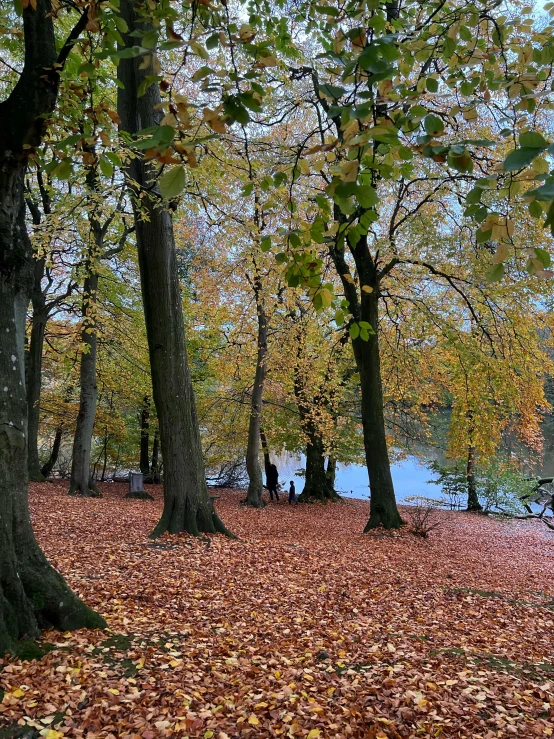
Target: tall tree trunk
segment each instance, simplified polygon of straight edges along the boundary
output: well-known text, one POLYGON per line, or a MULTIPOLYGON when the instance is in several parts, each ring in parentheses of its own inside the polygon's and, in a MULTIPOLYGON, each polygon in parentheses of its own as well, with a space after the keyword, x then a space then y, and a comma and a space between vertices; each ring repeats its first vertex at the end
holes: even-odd
POLYGON ((362 292, 361 301, 361 320, 370 324, 374 332, 370 334, 368 341, 358 338, 353 341, 355 359, 360 376, 361 396, 361 411, 365 454, 370 484, 370 516, 364 532, 381 525, 387 529, 398 528, 403 524, 397 508, 390 466, 386 437, 380 361, 379 336, 379 315, 378 311, 379 285, 375 279, 370 281, 364 279, 363 283, 373 288, 371 293, 362 292))
POLYGON ((45 464, 41 469, 41 473, 45 479, 50 476, 58 458, 64 429, 63 423, 61 423, 56 430, 51 452, 49 458, 45 464))
POLYGON ((325 467, 325 452, 322 438, 312 426, 311 428, 309 422, 305 431, 308 437, 308 442, 306 448, 306 472, 304 489, 299 497, 299 502, 308 502, 319 501, 324 502, 340 500, 340 497, 334 489, 333 483, 327 474, 325 467))
POLYGON ((477 512, 481 512, 483 509, 478 497, 476 480, 475 448, 471 443, 468 447, 467 463, 466 468, 467 488, 468 492, 467 509, 468 511, 477 512))
POLYGON ((260 439, 262 450, 263 457, 264 461, 264 469, 266 477, 271 463, 269 449, 265 432, 262 426, 260 426, 260 439))
MULTIPOLYGON (((299 497, 299 502, 328 501, 336 501, 340 499, 329 482, 325 469, 325 451, 322 437, 311 416, 311 405, 308 401, 306 384, 303 366, 301 362, 303 352, 302 335, 302 327, 300 327, 297 360, 294 367, 294 393, 299 413, 302 430, 307 439, 306 454, 305 482, 303 491, 299 497)), ((322 396, 319 401, 324 402, 322 396)))
POLYGON ((27 383, 28 423, 28 456, 29 480, 43 482, 44 477, 41 471, 38 450, 38 440, 40 413, 40 402, 42 378, 42 361, 45 329, 48 318, 48 312, 46 308, 46 300, 41 286, 45 265, 45 259, 35 260, 34 269, 34 282, 32 294, 32 306, 31 331, 29 344, 26 379, 27 383))
POLYGON ((73 451, 69 494, 85 497, 102 497, 91 476, 90 459, 98 391, 96 374, 97 346, 97 337, 94 321, 94 307, 98 285, 98 274, 94 272, 85 277, 82 315, 83 319, 81 334, 81 341, 83 345, 80 362, 80 391, 79 408, 73 445, 73 451))
MULTIPOLYGON (((151 536, 185 531, 195 535, 201 532, 228 533, 215 510, 207 489, 194 394, 187 355, 182 308, 182 301, 178 277, 172 219, 168 210, 160 207, 160 197, 156 184, 156 166, 135 155, 128 163, 127 181, 134 208, 139 267, 150 360, 154 401, 159 425, 164 471, 164 510, 151 536)), ((118 91, 118 108, 122 130, 131 135, 146 128, 159 125, 163 114, 158 86, 154 84, 139 98, 138 90, 142 80, 153 73, 152 65, 142 70, 144 58, 121 59, 117 72, 122 86, 118 91)), ((122 0, 120 8, 131 34, 138 29, 147 30, 147 26, 139 21, 135 13, 136 6, 132 0, 122 0)), ((128 46, 136 45, 136 37, 127 35, 125 41, 128 46)))
POLYGON ((155 428, 152 451, 151 471, 152 483, 157 484, 160 482, 159 452, 159 431, 157 427, 155 428))
POLYGON ((336 475, 337 467, 337 459, 333 455, 329 455, 327 463, 326 474, 330 485, 335 488, 336 475))
MULTIPOLYGON (((27 435, 27 403, 24 366, 25 319, 32 286, 32 249, 25 227, 24 183, 28 152, 40 144, 46 120, 54 109, 57 97, 59 66, 49 0, 39 0, 23 10, 23 29, 25 44, 25 59, 23 71, 8 98, 0 103, 0 334, 3 340, 0 361, 0 654, 17 650, 17 639, 37 637, 40 626, 49 624, 64 630, 86 626, 103 627, 105 622, 78 599, 62 578, 48 563, 33 534, 28 506, 27 435)), ((80 26, 74 31, 77 36, 87 22, 84 14, 80 26)))
POLYGON ((150 398, 146 395, 143 400, 143 404, 141 412, 140 452, 140 470, 144 476, 150 474, 149 448, 149 425, 150 403, 150 398))
POLYGON ((249 483, 245 505, 259 508, 265 505, 262 495, 263 491, 263 480, 259 457, 260 453, 260 445, 262 400, 267 369, 266 365, 267 355, 267 319, 262 301, 260 280, 257 276, 254 285, 256 299, 258 328, 257 339, 257 362, 252 392, 246 455, 246 465, 249 478, 249 483))
MULTIPOLYGON (((389 461, 384 418, 384 404, 381 373, 379 339, 379 304, 380 294, 379 275, 369 249, 366 236, 362 236, 351 250, 355 261, 360 284, 366 288, 359 295, 343 250, 331 245, 330 253, 341 282, 352 313, 356 322, 364 322, 370 325, 372 332, 366 341, 360 335, 352 341, 354 355, 360 379, 362 424, 365 454, 370 486, 370 515, 364 531, 380 526, 390 529, 400 527, 403 523, 397 508, 389 461)), ((341 223, 343 216, 335 206, 335 220, 341 223)))

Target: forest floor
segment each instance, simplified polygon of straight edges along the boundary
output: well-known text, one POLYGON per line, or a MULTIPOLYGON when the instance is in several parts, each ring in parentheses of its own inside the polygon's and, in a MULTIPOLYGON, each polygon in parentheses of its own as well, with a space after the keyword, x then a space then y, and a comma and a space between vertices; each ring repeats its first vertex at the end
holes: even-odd
POLYGON ((161 489, 149 486, 156 502, 124 500, 126 485, 103 484, 104 499, 68 499, 65 485, 32 485, 31 504, 36 534, 46 553, 76 591, 108 620, 108 631, 45 632, 44 647, 51 650, 40 660, 0 659, 0 737, 16 736, 16 724, 34 727, 25 737, 115 739, 272 737, 388 739, 414 737, 549 737, 554 733, 554 533, 536 521, 502 522, 458 512, 439 512, 440 527, 424 541, 407 532, 361 534, 368 512, 368 502, 349 500, 343 504, 291 506, 284 500, 257 511, 239 506, 243 492, 223 490, 217 506, 223 520, 240 539, 170 536, 154 541, 147 539, 161 512, 161 489))

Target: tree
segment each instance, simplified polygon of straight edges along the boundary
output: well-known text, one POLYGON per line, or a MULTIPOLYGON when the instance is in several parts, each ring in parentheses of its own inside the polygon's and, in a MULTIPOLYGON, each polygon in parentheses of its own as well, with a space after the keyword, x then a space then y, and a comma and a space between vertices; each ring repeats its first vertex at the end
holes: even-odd
MULTIPOLYGON (((126 176, 135 216, 135 231, 138 251, 144 311, 149 348, 154 402, 159 424, 162 457, 164 466, 164 509, 160 520, 153 532, 153 536, 184 531, 194 534, 201 532, 228 532, 216 512, 207 491, 195 402, 187 355, 172 219, 167 206, 162 203, 156 181, 158 172, 153 164, 135 152, 128 159, 126 176)), ((118 93, 118 110, 121 121, 121 130, 128 135, 128 141, 144 130, 148 129, 162 133, 159 87, 151 84, 144 93, 140 86, 154 71, 154 54, 144 61, 137 57, 121 58, 117 72, 121 85, 118 93)), ((122 0, 121 13, 130 34, 146 34, 152 30, 146 18, 137 17, 137 9, 130 0, 122 0)), ((135 46, 135 36, 125 35, 127 47, 135 46)))
POLYGON ((0 653, 15 650, 17 640, 23 637, 34 638, 39 632, 39 624, 49 624, 62 629, 105 626, 104 621, 73 594, 63 579, 48 563, 34 536, 29 516, 27 492, 27 406, 24 370, 24 338, 26 310, 32 287, 32 250, 25 223, 24 179, 30 151, 39 145, 44 134, 46 120, 55 107, 60 72, 75 40, 87 23, 86 13, 82 14, 57 52, 51 4, 48 0, 38 0, 23 9, 23 30, 25 46, 25 60, 21 74, 8 95, 0 104, 0 333, 2 340, 0 359, 0 465, 2 469, 0 480, 0 561, 2 565, 0 579, 0 653))

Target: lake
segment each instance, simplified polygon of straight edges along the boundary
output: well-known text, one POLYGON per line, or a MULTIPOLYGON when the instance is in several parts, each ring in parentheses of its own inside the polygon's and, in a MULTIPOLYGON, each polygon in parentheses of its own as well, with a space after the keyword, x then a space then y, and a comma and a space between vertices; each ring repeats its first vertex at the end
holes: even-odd
MULTIPOLYGON (((432 477, 432 473, 414 457, 409 457, 400 463, 394 464, 391 468, 397 501, 402 502, 408 497, 416 495, 439 499, 442 495, 440 487, 428 482, 432 477)), ((367 470, 365 466, 353 465, 338 465, 335 485, 336 491, 347 497, 369 499, 369 491, 367 470)), ((288 488, 289 481, 294 479, 296 489, 299 494, 304 486, 304 478, 294 473, 306 463, 303 458, 282 455, 276 462, 279 471, 280 481, 284 487, 288 488)))

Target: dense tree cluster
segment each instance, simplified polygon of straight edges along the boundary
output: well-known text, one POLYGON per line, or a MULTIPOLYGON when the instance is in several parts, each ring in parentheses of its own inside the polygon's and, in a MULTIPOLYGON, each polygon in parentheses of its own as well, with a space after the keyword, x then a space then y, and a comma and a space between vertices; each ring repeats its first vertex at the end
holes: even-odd
POLYGON ((303 500, 335 501, 336 462, 364 462, 372 496, 366 529, 400 527, 389 459, 430 433, 435 410, 449 409, 448 454, 465 465, 470 508, 480 509, 475 483, 475 465, 493 458, 508 430, 535 451, 541 448, 540 423, 549 406, 543 388, 551 369, 550 240, 554 195, 549 166, 554 49, 549 18, 518 2, 434 0, 221 3, 209 0, 82 0, 15 0, 0 9, 0 638, 0 654, 47 623, 64 628, 100 623, 48 564, 33 537, 27 506, 27 480, 42 480, 54 472, 70 477, 70 495, 98 496, 95 480, 138 466, 151 481, 164 480, 164 511, 153 535, 181 531, 231 534, 215 512, 205 475, 240 480, 242 459, 248 479, 246 505, 262 507, 263 470, 282 449, 307 456, 303 500))

